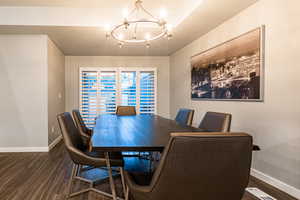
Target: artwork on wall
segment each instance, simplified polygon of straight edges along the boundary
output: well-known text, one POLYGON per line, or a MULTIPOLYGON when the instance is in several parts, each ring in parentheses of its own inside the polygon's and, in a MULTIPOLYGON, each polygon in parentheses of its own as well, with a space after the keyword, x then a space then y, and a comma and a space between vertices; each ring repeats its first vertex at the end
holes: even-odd
POLYGON ((191 58, 191 64, 192 68, 191 72, 192 88, 192 99, 197 100, 228 100, 251 101, 263 101, 263 76, 264 54, 264 26, 258 28, 208 50, 196 55, 191 58))

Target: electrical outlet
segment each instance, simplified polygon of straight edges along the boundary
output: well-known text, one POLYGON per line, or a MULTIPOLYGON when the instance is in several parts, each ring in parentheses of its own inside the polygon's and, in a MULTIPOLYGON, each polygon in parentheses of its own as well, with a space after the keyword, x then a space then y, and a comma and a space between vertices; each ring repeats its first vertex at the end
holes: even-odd
POLYGON ((54 133, 55 131, 55 127, 53 125, 51 128, 51 132, 54 133))
POLYGON ((59 93, 58 96, 59 99, 62 99, 62 93, 59 93))

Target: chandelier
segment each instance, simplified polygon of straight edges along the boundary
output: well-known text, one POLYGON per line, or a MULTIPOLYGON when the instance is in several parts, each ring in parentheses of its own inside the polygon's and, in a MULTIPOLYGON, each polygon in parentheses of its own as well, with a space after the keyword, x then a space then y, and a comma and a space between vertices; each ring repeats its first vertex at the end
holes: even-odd
POLYGON ((171 25, 167 24, 166 20, 164 19, 166 14, 164 10, 161 11, 160 17, 156 17, 144 8, 142 4, 142 0, 136 0, 134 5, 134 9, 130 12, 124 9, 123 16, 124 14, 124 19, 123 23, 117 25, 112 28, 108 26, 106 28, 106 39, 112 38, 111 37, 117 41, 120 48, 125 44, 145 44, 148 49, 150 46, 150 42, 164 37, 168 39, 172 38, 172 29, 171 25))

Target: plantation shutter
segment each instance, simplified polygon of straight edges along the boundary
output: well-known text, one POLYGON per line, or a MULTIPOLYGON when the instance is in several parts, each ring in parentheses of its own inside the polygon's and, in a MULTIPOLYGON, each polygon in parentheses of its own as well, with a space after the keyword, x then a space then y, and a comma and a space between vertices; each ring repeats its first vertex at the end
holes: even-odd
POLYGON ((100 71, 99 79, 99 83, 98 104, 98 109, 99 109, 97 114, 111 114, 116 112, 116 98, 117 94, 116 81, 116 71, 100 71))
POLYGON ((99 114, 115 114, 117 105, 131 106, 135 106, 138 114, 156 114, 156 68, 80 68, 80 111, 85 122, 88 127, 93 127, 96 119, 99 114))
POLYGON ((144 71, 140 72, 140 112, 141 114, 145 113, 149 113, 154 114, 156 109, 156 103, 155 79, 155 75, 154 71, 144 71))
POLYGON ((121 100, 120 105, 125 106, 136 106, 137 94, 137 72, 133 71, 121 71, 121 80, 119 84, 120 84, 121 90, 121 94, 120 98, 121 100))
POLYGON ((91 127, 95 123, 95 119, 97 116, 97 107, 98 107, 97 103, 98 83, 98 72, 96 71, 82 71, 81 74, 81 78, 80 87, 81 85, 80 92, 80 109, 82 117, 86 124, 86 126, 91 127))

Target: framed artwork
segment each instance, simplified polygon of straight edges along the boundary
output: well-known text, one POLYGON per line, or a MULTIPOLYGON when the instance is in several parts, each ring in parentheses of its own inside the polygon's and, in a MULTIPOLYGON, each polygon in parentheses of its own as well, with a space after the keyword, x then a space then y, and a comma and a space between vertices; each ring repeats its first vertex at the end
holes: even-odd
POLYGON ((210 100, 253 101, 263 101, 263 92, 264 46, 264 34, 265 30, 264 26, 262 26, 244 34, 219 45, 194 56, 191 59, 191 88, 191 96, 193 100, 210 100))

